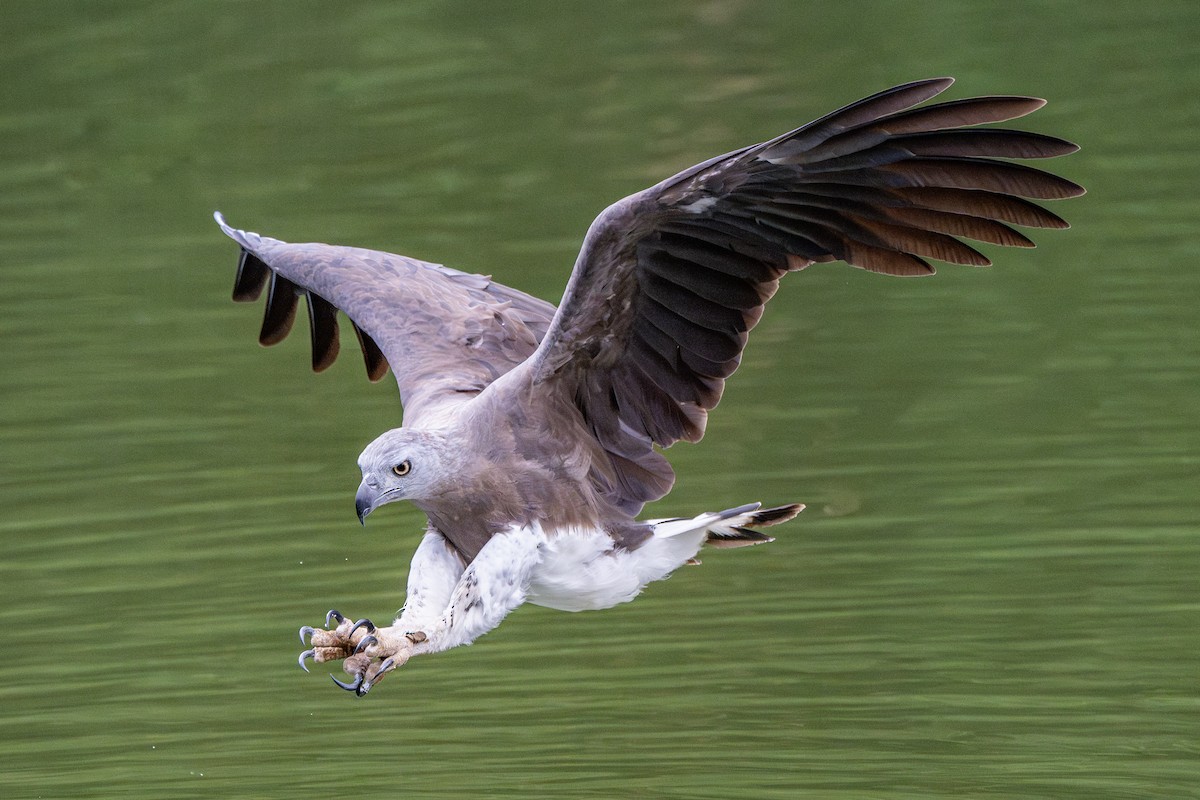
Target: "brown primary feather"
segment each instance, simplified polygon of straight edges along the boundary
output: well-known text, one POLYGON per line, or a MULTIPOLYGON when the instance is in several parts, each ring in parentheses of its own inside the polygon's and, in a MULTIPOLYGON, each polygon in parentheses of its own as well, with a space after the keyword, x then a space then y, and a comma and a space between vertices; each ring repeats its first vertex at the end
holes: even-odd
POLYGON ((1042 199, 1062 199, 1078 196, 1080 187, 1072 182, 1033 168, 1017 164, 970 158, 916 158, 907 161, 884 165, 868 174, 856 172, 840 176, 843 181, 882 182, 899 187, 933 187, 991 191, 1003 194, 1042 199))
POLYGON ((789 153, 798 155, 811 150, 821 143, 845 130, 862 126, 901 112, 933 97, 945 90, 953 83, 953 78, 937 78, 905 84, 887 89, 845 106, 799 128, 776 137, 768 142, 748 148, 749 151, 772 147, 784 142, 788 143, 787 149, 778 151, 779 156, 785 156, 789 153))
POLYGON ((844 118, 837 112, 825 121, 808 125, 759 146, 766 158, 774 163, 808 164, 833 159, 839 156, 863 150, 892 137, 958 128, 965 126, 1000 122, 1024 116, 1043 106, 1044 100, 1025 97, 1000 96, 971 98, 938 104, 863 120, 861 114, 844 118))
POLYGON ((312 350, 312 370, 318 373, 324 371, 335 361, 340 349, 337 316, 337 309, 330 303, 314 293, 306 292, 309 315, 312 350))
POLYGON ((378 382, 388 373, 388 363, 380 348, 373 339, 355 323, 353 328, 361 349, 368 378, 371 382, 378 382))
POLYGON ((298 303, 297 286, 277 272, 271 271, 269 289, 259 341, 264 346, 274 345, 286 338, 291 329, 295 319, 298 303))
POLYGON ((232 297, 235 302, 250 302, 257 300, 266 284, 271 272, 270 268, 256 256, 245 248, 240 251, 238 268, 232 297))

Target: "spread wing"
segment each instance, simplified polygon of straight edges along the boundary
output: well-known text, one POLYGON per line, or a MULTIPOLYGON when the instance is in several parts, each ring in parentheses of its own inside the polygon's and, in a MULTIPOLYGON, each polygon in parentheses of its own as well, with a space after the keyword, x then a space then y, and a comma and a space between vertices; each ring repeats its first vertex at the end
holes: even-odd
POLYGON ((321 372, 339 355, 338 309, 350 318, 364 356, 369 379, 379 381, 392 365, 408 423, 449 404, 471 398, 533 353, 555 311, 553 305, 480 276, 384 252, 311 243, 292 244, 231 228, 218 212, 214 216, 223 231, 243 248, 233 295, 237 301, 254 301, 269 285, 260 342, 268 346, 282 341, 292 329, 300 298, 305 298, 310 322, 313 371, 321 372))
POLYGON ((891 275, 927 275, 934 271, 925 258, 983 266, 989 259, 955 237, 1026 248, 1033 242, 1004 223, 1047 228, 1067 228, 1064 220, 1023 198, 1057 199, 1081 195, 1081 186, 1034 168, 996 159, 1053 157, 1076 151, 1072 143, 1034 133, 971 126, 1021 117, 1041 107, 1045 101, 1022 97, 981 97, 911 108, 948 88, 951 78, 909 83, 877 94, 784 135, 707 161, 611 206, 596 219, 586 237, 558 313, 534 357, 508 380, 527 380, 548 407, 569 398, 613 461, 614 474, 598 478, 603 493, 630 511, 668 491, 674 476, 652 446, 702 438, 707 412, 719 402, 725 382, 738 366, 748 336, 785 272, 832 260, 891 275))

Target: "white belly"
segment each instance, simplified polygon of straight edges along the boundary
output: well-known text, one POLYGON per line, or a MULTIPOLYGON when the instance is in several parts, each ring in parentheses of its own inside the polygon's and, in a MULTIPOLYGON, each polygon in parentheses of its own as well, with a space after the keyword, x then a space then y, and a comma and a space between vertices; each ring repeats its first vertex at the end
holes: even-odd
POLYGON ((652 537, 636 550, 614 549, 612 539, 605 533, 590 529, 568 529, 545 533, 538 528, 542 541, 539 546, 540 562, 532 571, 526 600, 541 606, 568 611, 602 609, 633 600, 649 582, 662 579, 696 555, 706 537, 704 529, 664 538, 652 537))

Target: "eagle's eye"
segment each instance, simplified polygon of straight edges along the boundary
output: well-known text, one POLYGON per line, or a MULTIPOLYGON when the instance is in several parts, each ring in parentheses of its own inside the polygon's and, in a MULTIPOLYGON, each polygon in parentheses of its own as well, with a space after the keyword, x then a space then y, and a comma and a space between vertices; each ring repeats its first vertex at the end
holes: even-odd
POLYGON ((400 463, 392 467, 392 471, 396 476, 403 477, 407 475, 411 470, 411 464, 409 460, 405 460, 400 463))

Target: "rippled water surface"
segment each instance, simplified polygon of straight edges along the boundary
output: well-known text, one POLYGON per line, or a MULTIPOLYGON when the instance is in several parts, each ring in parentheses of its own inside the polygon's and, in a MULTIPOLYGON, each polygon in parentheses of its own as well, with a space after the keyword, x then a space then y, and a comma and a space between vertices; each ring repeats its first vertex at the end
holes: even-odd
POLYGON ((710 3, 30 3, 7 9, 0 31, 0 615, 7 647, 0 665, 0 797, 145 797, 1179 798, 1200 796, 1200 547, 1196 507, 1200 453, 1197 219, 1200 9, 1192 3, 710 3), (608 203, 710 155, 770 136, 891 83, 942 74, 960 78, 951 96, 1026 91, 1052 100, 1029 124, 1085 145, 1056 168, 1089 187, 1088 197, 1056 206, 1076 227, 1037 234, 1038 250, 994 253, 995 269, 944 268, 935 279, 903 282, 831 265, 789 277, 758 329, 702 445, 673 448, 678 490, 652 510, 661 516, 759 500, 810 504, 771 547, 711 554, 627 607, 578 616, 525 607, 474 646, 412 662, 362 702, 295 668, 297 626, 319 621, 327 607, 385 619, 402 601, 403 579, 422 524, 416 511, 392 505, 360 530, 351 510, 359 448, 400 416, 391 382, 368 386, 351 352, 322 377, 308 374, 306 333, 269 352, 255 346, 259 312, 228 302, 237 250, 210 223, 217 207, 235 224, 288 239, 361 243, 484 273, 556 300, 587 224, 608 203))

